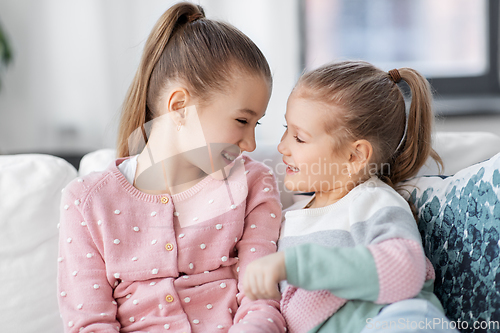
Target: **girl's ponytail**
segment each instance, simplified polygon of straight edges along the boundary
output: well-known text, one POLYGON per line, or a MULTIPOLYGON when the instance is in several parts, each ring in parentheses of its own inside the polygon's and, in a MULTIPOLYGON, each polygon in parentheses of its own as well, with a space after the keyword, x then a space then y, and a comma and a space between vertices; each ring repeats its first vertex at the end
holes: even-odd
MULTIPOLYGON (((389 178, 393 185, 405 180, 414 177, 430 155, 443 169, 443 162, 439 156, 432 147, 431 137, 433 121, 432 100, 432 95, 430 86, 427 80, 418 72, 410 68, 402 68, 398 71, 400 76, 408 85, 411 91, 411 102, 407 122, 406 133, 400 146, 395 153, 391 167, 389 178)), ((392 77, 394 75, 388 74, 392 77)))
MULTIPOLYGON (((144 140, 147 141, 143 125, 153 118, 151 111, 147 104, 149 86, 152 73, 171 37, 181 25, 188 23, 199 18, 204 18, 204 12, 201 7, 187 2, 183 2, 175 5, 168 9, 160 18, 152 30, 145 44, 144 51, 137 71, 127 94, 123 107, 121 120, 119 125, 118 136, 117 153, 118 157, 124 157, 129 156, 130 152, 137 152, 139 147, 129 147, 129 138, 135 130, 141 128, 144 140)), ((143 140, 135 140, 137 145, 143 140)))

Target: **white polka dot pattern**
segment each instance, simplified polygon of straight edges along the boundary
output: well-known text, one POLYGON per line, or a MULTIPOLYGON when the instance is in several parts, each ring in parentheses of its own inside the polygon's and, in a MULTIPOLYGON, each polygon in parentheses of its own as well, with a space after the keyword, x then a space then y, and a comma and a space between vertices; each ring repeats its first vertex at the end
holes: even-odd
MULTIPOLYGON (((237 197, 227 198, 214 192, 203 197, 201 189, 199 202, 187 209, 178 203, 183 200, 189 202, 190 198, 178 200, 176 196, 168 196, 169 202, 159 202, 158 197, 148 202, 137 198, 134 204, 116 187, 111 191, 112 177, 98 186, 84 178, 85 186, 79 185, 80 191, 70 184, 63 197, 63 215, 60 232, 64 250, 58 258, 60 269, 67 271, 65 283, 71 280, 77 288, 61 286, 59 299, 82 316, 94 311, 94 299, 82 297, 84 289, 95 297, 111 290, 118 301, 108 305, 114 311, 94 312, 94 316, 113 316, 119 302, 123 325, 132 325, 142 331, 153 330, 151 312, 159 312, 165 319, 159 327, 163 329, 182 332, 190 324, 202 331, 226 331, 231 324, 237 305, 236 301, 225 306, 218 300, 237 290, 237 283, 231 276, 223 276, 223 280, 210 281, 212 277, 220 278, 213 260, 219 260, 219 266, 238 272, 243 271, 249 261, 276 250, 275 241, 278 237, 279 223, 273 220, 280 209, 273 177, 265 167, 250 162, 241 169, 247 175, 244 179, 250 194, 256 197, 250 201, 241 201, 237 197), (187 313, 190 323, 170 323, 166 314, 176 308, 187 313), (108 203, 96 211, 94 202, 98 202, 101 189, 106 190, 108 203), (225 212, 215 218, 208 218, 204 213, 211 209, 225 212), (197 288, 204 294, 206 282, 212 282, 211 292, 202 297, 197 288), (198 222, 195 228, 182 226, 182 217, 189 223, 198 222), (150 305, 151 295, 160 296, 159 300, 150 305), (88 274, 89 270, 106 272, 100 278, 98 273, 88 274), (135 290, 134 285, 142 283, 144 287, 135 290), (75 256, 82 258, 75 264, 75 256), (192 312, 196 308, 204 311, 192 312), (134 281, 139 276, 145 277, 134 281), (169 279, 177 282, 172 284, 169 279)), ((276 327, 279 314, 274 306, 270 315, 261 318, 259 322, 276 327)), ((76 327, 80 322, 62 311, 64 323, 73 322, 76 327)), ((102 176, 94 174, 95 180, 102 176)))

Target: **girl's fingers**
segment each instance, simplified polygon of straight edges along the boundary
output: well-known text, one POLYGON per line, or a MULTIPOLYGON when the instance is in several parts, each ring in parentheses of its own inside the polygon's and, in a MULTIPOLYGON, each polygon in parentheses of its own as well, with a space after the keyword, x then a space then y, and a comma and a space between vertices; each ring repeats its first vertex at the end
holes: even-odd
POLYGON ((266 284, 268 292, 269 297, 267 298, 272 299, 279 300, 281 299, 281 295, 278 289, 278 281, 275 281, 273 274, 267 274, 266 279, 266 284))
POLYGON ((267 298, 267 290, 265 282, 265 273, 261 272, 260 273, 256 278, 257 288, 258 286, 258 292, 257 294, 259 298, 263 299, 267 298))
MULTIPOLYGON (((275 267, 274 265, 270 265, 266 262, 260 263, 263 259, 258 259, 248 266, 244 278, 243 289, 247 297, 252 300, 261 299, 272 299, 279 300, 281 299, 281 295, 278 289, 278 281, 276 281, 275 267), (257 265, 258 262, 261 266, 257 265)), ((268 261, 271 258, 267 258, 268 261)))
POLYGON ((250 294, 246 296, 248 297, 252 300, 256 300, 258 297, 258 289, 256 281, 256 278, 254 274, 251 274, 249 280, 250 294))
POLYGON ((252 291, 256 288, 253 286, 253 274, 251 269, 247 269, 247 270, 244 277, 243 288, 244 292, 246 296, 247 297, 252 300, 255 300, 254 291, 252 291))

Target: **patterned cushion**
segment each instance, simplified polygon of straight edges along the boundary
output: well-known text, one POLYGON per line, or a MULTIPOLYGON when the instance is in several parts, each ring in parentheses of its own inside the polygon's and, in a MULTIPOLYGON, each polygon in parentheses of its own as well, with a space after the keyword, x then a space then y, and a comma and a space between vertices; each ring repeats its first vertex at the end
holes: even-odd
MULTIPOLYGON (((462 327, 462 332, 472 332, 473 321, 500 321, 500 242, 500 153, 490 159, 462 170, 451 177, 418 177, 406 183, 407 194, 418 210, 419 221, 418 226, 421 233, 426 254, 434 266, 436 272, 435 293, 442 302, 446 315, 455 322, 466 321, 468 328, 462 327)), ((495 332, 499 329, 491 328, 487 332, 495 332)))

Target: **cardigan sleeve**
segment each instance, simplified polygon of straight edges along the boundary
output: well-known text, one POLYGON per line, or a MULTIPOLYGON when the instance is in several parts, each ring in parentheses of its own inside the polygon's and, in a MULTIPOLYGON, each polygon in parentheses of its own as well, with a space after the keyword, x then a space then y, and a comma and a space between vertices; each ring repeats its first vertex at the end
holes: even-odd
POLYGON ((63 193, 61 204, 60 217, 59 251, 58 266, 58 300, 60 311, 64 324, 65 332, 111 332, 115 333, 120 330, 120 325, 116 318, 117 305, 112 295, 113 289, 106 276, 105 264, 100 252, 86 226, 87 222, 82 213, 85 202, 84 192, 79 189, 83 188, 75 181, 67 186, 63 193))
POLYGON ((229 332, 285 332, 285 322, 279 310, 280 305, 278 301, 270 300, 261 300, 251 301, 244 295, 242 283, 246 267, 251 261, 272 253, 276 252, 277 248, 276 243, 278 239, 281 220, 281 208, 278 187, 274 175, 265 166, 255 162, 250 162, 248 177, 248 194, 246 208, 246 214, 242 239, 235 245, 238 251, 239 265, 237 269, 239 294, 237 296, 240 305, 234 317, 234 325, 229 332))
POLYGON ((368 191, 352 202, 350 209, 350 219, 359 223, 351 224, 351 233, 358 242, 355 247, 326 247, 315 244, 305 244, 285 250, 285 257, 288 283, 309 290, 328 290, 339 297, 351 300, 362 300, 385 304, 414 297, 421 291, 426 278, 426 261, 416 223, 406 202, 396 194, 384 189, 379 191, 368 191))

